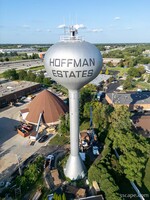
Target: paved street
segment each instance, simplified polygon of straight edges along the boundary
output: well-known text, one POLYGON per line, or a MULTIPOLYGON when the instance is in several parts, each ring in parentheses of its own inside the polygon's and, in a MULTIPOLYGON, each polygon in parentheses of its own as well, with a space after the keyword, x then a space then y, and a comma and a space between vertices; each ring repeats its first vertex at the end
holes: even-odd
POLYGON ((40 143, 36 142, 33 146, 29 144, 29 138, 24 138, 18 134, 17 133, 14 129, 14 126, 20 124, 19 119, 19 110, 27 106, 24 104, 21 106, 17 107, 13 107, 1 112, 0 113, 0 180, 4 179, 5 177, 9 176, 12 172, 17 166, 18 159, 22 162, 27 158, 30 156, 43 146, 47 144, 48 140, 44 143, 40 143))
POLYGON ((1 62, 0 63, 0 73, 2 73, 7 70, 10 69, 17 69, 15 70, 25 69, 37 66, 39 66, 43 65, 43 61, 40 59, 35 59, 37 60, 22 61, 18 62, 20 61, 16 62, 7 62, 6 64, 1 62))

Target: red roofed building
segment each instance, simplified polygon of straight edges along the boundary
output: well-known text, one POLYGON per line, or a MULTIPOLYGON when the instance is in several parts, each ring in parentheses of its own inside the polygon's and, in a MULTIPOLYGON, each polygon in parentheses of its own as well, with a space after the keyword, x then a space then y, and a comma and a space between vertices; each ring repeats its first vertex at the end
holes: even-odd
MULTIPOLYGON (((68 107, 59 97, 47 90, 44 90, 35 97, 27 107, 26 111, 28 111, 25 119, 26 121, 33 124, 37 124, 39 119, 40 114, 42 113, 42 115, 41 119, 43 123, 48 125, 52 124, 56 124, 60 121, 59 120, 60 115, 64 115, 67 111, 68 113, 68 107)), ((26 110, 23 110, 23 113, 22 112, 20 113, 25 114, 24 112, 26 110)))

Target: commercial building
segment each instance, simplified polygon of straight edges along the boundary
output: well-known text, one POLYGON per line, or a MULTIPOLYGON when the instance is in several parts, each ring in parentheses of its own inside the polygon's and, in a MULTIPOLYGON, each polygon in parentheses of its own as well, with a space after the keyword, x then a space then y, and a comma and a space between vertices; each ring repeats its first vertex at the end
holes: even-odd
POLYGON ((30 94, 34 93, 40 90, 41 88, 41 84, 33 82, 21 81, 10 81, 8 82, 4 82, 0 84, 0 108, 4 107, 10 104, 12 104, 16 102, 24 96, 26 96, 30 94))
POLYGON ((105 98, 109 104, 114 105, 124 105, 128 106, 130 111, 135 111, 133 110, 142 111, 150 111, 150 92, 148 91, 146 92, 142 92, 126 93, 107 93, 105 97, 105 98))
POLYGON ((60 116, 66 114, 64 113, 68 112, 68 107, 59 97, 47 90, 44 90, 38 94, 27 106, 27 108, 20 111, 20 113, 23 119, 24 120, 32 124, 36 124, 37 125, 39 121, 39 119, 45 124, 49 125, 52 124, 58 124, 59 122, 60 116))

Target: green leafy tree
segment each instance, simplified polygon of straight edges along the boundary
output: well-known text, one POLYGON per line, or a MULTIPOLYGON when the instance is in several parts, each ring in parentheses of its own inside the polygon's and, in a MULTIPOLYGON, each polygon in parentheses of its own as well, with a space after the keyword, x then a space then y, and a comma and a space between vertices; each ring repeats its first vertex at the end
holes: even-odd
POLYGON ((94 99, 93 87, 89 87, 87 84, 87 86, 82 88, 80 91, 80 122, 84 121, 83 120, 83 116, 84 108, 85 103, 92 101, 93 97, 94 99))
POLYGON ((124 62, 121 58, 121 60, 118 64, 118 68, 119 67, 123 68, 124 66, 124 62))
POLYGON ((9 61, 9 58, 7 57, 6 56, 5 61, 9 61))
POLYGON ((128 73, 129 76, 134 77, 140 77, 141 75, 140 70, 139 72, 138 68, 130 68, 127 73, 128 73))
POLYGON ((31 183, 30 184, 36 183, 35 182, 38 178, 39 174, 38 173, 38 169, 36 164, 31 164, 29 168, 25 171, 24 176, 25 176, 29 179, 27 180, 31 183))
POLYGON ((60 121, 58 129, 58 132, 61 134, 68 135, 70 130, 70 125, 69 114, 68 113, 62 116, 60 116, 60 121))
POLYGON ((19 76, 19 80, 26 80, 27 76, 27 72, 24 70, 20 70, 18 74, 19 76))
POLYGON ((62 198, 62 200, 66 200, 66 197, 65 193, 63 193, 62 198))
POLYGON ((150 76, 149 74, 147 82, 150 83, 150 76))
POLYGON ((120 130, 127 131, 131 129, 132 125, 130 118, 131 117, 131 113, 129 111, 128 107, 123 105, 124 106, 115 106, 115 108, 113 112, 111 113, 110 118, 111 127, 115 130, 120 130))
POLYGON ((143 136, 139 136, 134 133, 132 128, 132 124, 130 118, 130 114, 127 107, 125 106, 118 106, 120 107, 115 107, 115 110, 111 113, 110 120, 111 124, 110 125, 109 133, 109 137, 112 141, 113 147, 114 149, 118 149, 120 153, 120 157, 119 162, 121 166, 124 170, 124 173, 128 179, 132 181, 136 181, 139 186, 141 186, 142 176, 144 172, 145 166, 145 164, 147 161, 150 150, 150 146, 148 142, 143 136))
POLYGON ((138 70, 141 75, 145 73, 146 71, 144 67, 145 66, 140 66, 137 68, 138 70))
POLYGON ((88 172, 88 179, 91 184, 92 184, 93 181, 95 181, 100 185, 101 189, 105 194, 106 199, 109 200, 121 200, 121 198, 119 194, 119 189, 114 180, 112 176, 108 173, 107 168, 102 165, 100 160, 98 163, 93 164, 90 168, 88 172))
POLYGON ((54 193, 53 198, 55 200, 57 200, 58 195, 56 194, 58 193, 54 193))
POLYGON ((42 72, 39 74, 38 74, 35 80, 37 82, 42 84, 43 82, 44 77, 44 73, 42 72))
POLYGON ((131 76, 128 76, 124 82, 123 84, 123 88, 124 90, 128 89, 132 89, 134 86, 133 80, 131 76))
POLYGON ((50 78, 43 78, 43 84, 46 86, 51 86, 51 82, 50 78))
POLYGON ((107 66, 110 67, 114 67, 113 63, 111 61, 107 63, 107 66))
POLYGON ((36 76, 33 72, 29 70, 27 76, 27 80, 30 81, 35 82, 36 78, 36 76))
POLYGON ((4 78, 6 78, 10 80, 17 80, 18 78, 18 74, 15 69, 8 69, 10 70, 6 70, 3 74, 4 78))
POLYGON ((110 70, 106 69, 105 74, 108 75, 109 75, 109 71, 110 70))

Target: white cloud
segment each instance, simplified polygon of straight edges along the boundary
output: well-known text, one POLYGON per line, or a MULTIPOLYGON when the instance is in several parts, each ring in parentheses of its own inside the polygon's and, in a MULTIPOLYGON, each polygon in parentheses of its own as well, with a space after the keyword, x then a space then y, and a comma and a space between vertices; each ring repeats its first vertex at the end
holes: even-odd
POLYGON ((57 27, 57 28, 62 29, 68 27, 64 24, 62 24, 57 27))
POLYGON ((92 30, 88 30, 91 32, 103 32, 103 29, 90 29, 92 30))
POLYGON ((126 30, 132 30, 132 27, 127 27, 126 30))
POLYGON ((122 19, 118 16, 114 18, 114 20, 118 20, 122 19))
POLYGON ((21 26, 22 28, 26 29, 30 29, 30 26, 25 24, 21 26))
POLYGON ((36 32, 42 32, 42 30, 40 29, 36 29, 36 32))
POLYGON ((82 24, 76 24, 72 26, 76 29, 86 29, 86 26, 82 24))

